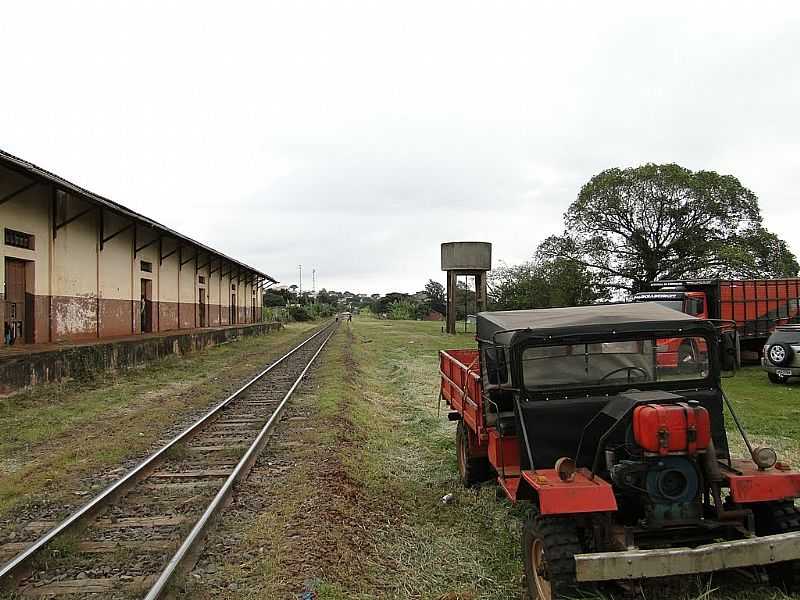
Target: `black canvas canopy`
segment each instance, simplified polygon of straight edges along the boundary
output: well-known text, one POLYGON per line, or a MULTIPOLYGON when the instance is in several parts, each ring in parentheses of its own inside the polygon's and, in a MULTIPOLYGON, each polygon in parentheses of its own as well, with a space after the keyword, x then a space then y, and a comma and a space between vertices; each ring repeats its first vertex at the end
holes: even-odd
POLYGON ((651 329, 676 331, 680 329, 711 330, 712 326, 700 319, 653 302, 627 303, 558 308, 479 313, 477 317, 477 337, 483 341, 492 341, 495 334, 497 343, 509 346, 515 337, 521 335, 563 335, 600 333, 612 330, 622 334, 651 329))

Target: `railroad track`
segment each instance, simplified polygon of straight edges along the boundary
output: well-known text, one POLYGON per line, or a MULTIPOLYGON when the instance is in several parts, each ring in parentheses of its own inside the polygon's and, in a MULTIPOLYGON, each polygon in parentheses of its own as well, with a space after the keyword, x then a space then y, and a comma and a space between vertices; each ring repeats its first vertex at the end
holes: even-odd
POLYGON ((267 440, 284 407, 338 326, 338 321, 324 327, 276 361, 182 432, 60 523, 29 523, 26 531, 39 538, 4 546, 0 550, 20 552, 0 569, 1 597, 137 599, 155 600, 163 597, 178 574, 193 564, 209 526, 228 500, 236 484, 245 477, 267 440))

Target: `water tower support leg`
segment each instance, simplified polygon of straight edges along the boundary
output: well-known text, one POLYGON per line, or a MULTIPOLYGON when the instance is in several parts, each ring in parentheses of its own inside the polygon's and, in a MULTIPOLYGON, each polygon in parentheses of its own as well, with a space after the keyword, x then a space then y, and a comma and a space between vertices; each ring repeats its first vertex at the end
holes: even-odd
POLYGON ((486 272, 478 272, 475 274, 476 294, 476 303, 478 312, 484 311, 488 311, 487 286, 487 276, 486 272))
POLYGON ((457 271, 447 271, 447 320, 446 327, 447 333, 454 334, 456 333, 456 299, 457 277, 457 271))

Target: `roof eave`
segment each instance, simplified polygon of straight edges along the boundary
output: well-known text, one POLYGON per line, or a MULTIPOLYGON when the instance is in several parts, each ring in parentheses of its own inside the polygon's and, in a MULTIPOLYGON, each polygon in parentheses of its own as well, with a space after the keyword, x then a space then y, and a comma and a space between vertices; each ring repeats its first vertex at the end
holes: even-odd
POLYGON ((99 205, 120 215, 157 229, 172 237, 183 241, 245 269, 270 281, 274 284, 279 282, 269 275, 224 254, 147 217, 109 199, 94 193, 38 166, 4 151, 0 149, 0 163, 13 171, 20 172, 30 177, 47 182, 81 197, 87 201, 99 205))

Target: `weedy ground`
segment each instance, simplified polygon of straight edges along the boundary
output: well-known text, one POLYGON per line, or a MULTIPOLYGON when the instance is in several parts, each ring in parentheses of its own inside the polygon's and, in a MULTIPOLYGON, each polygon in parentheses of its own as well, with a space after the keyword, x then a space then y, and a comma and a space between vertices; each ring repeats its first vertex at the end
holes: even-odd
MULTIPOLYGON (((314 589, 322 600, 365 600, 374 598, 460 600, 523 598, 519 536, 526 509, 497 498, 495 485, 466 490, 458 483, 453 427, 437 404, 439 349, 474 346, 472 335, 444 336, 438 323, 391 321, 357 318, 334 341, 314 378, 316 388, 301 400, 310 418, 294 451, 280 454, 292 465, 286 478, 263 478, 255 494, 274 494, 259 516, 244 518, 245 506, 222 527, 222 539, 228 539, 225 577, 217 579, 219 590, 209 597, 232 598, 296 598, 300 591, 314 589), (453 494, 454 502, 444 505, 442 496, 453 494), (234 590, 224 587, 234 581, 234 590)), ((772 443, 795 464, 800 456, 800 385, 781 387, 770 384, 760 370, 747 368, 724 385, 754 441, 772 443)), ((757 584, 745 575, 728 573, 677 585, 662 581, 644 590, 644 598, 715 600, 776 600, 789 598, 778 590, 757 584)), ((599 600, 623 597, 614 589, 585 595, 599 600)))
POLYGON ((42 503, 57 505, 56 511, 79 503, 102 486, 100 478, 115 478, 122 474, 121 464, 146 453, 166 434, 187 419, 223 398, 244 379, 253 375, 272 359, 279 356, 300 339, 315 324, 291 324, 285 329, 262 336, 248 338, 182 356, 172 356, 142 368, 102 374, 88 381, 71 381, 57 385, 44 385, 0 400, 0 519, 12 517, 15 510, 42 503))

